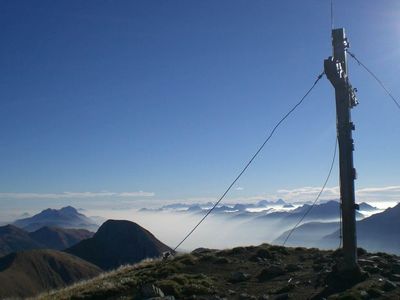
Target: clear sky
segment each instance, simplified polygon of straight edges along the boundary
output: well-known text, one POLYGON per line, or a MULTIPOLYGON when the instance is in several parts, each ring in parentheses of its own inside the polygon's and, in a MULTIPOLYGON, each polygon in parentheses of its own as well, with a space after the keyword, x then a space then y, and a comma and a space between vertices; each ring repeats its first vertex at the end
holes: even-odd
MULTIPOLYGON (((27 201, 46 199, 100 199, 125 198, 134 200, 214 198, 221 194, 279 119, 307 90, 323 68, 323 61, 330 53, 330 0, 276 1, 259 0, 103 1, 36 1, 0 0, 0 198, 2 205, 21 199, 27 201)), ((313 197, 310 187, 321 187, 329 167, 335 139, 335 117, 334 92, 329 82, 324 78, 301 108, 284 124, 228 197, 246 199, 257 196, 302 196, 313 197)), ((400 198, 400 112, 374 81, 354 62, 350 61, 350 75, 353 86, 357 87, 360 105, 353 110, 356 167, 359 175, 356 187, 375 199, 400 198)), ((354 53, 379 75, 394 95, 400 97, 400 1, 396 0, 335 0, 335 27, 345 27, 354 53)), ((336 167, 329 185, 333 192, 338 183, 336 167)))

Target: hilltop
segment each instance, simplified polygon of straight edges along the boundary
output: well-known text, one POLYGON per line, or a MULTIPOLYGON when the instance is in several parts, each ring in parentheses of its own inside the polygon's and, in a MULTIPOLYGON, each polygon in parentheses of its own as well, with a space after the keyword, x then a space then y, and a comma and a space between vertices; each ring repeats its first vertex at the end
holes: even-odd
POLYGON ((103 269, 112 269, 124 264, 135 263, 147 258, 161 257, 164 252, 172 250, 160 241, 151 233, 134 222, 123 220, 109 220, 103 223, 93 237, 82 241, 65 251, 88 261, 98 266, 103 269))
POLYGON ((400 295, 400 258, 382 253, 370 254, 359 248, 360 264, 365 270, 359 283, 348 280, 339 280, 335 275, 335 266, 341 255, 341 251, 322 251, 317 249, 289 248, 264 244, 259 246, 241 247, 225 250, 198 249, 189 254, 180 255, 165 261, 146 261, 136 265, 122 267, 118 270, 103 274, 97 278, 60 290, 41 295, 38 300, 57 299, 144 299, 166 295, 171 296, 159 299, 303 299, 320 299, 324 296, 328 299, 398 299, 400 295))

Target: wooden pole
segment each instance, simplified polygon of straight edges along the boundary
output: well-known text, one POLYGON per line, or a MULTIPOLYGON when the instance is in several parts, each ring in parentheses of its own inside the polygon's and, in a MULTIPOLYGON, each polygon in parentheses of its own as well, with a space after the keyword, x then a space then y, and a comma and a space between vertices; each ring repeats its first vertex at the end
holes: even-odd
POLYGON ((343 237, 344 269, 350 270, 358 267, 357 262, 356 220, 355 216, 356 210, 354 181, 356 178, 356 173, 353 162, 354 142, 352 136, 352 132, 355 128, 351 120, 351 110, 357 103, 354 91, 348 79, 347 56, 346 49, 349 47, 344 28, 332 29, 332 34, 333 56, 324 61, 325 73, 335 89, 337 120, 337 132, 339 148, 340 184, 340 192, 342 212, 343 228, 343 237))

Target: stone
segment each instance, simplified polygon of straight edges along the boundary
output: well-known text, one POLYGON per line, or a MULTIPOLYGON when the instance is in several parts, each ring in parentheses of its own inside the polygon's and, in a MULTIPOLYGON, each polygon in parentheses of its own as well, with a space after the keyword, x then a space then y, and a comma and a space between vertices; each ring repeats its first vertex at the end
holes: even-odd
POLYGON ((322 271, 324 268, 324 266, 320 264, 314 264, 312 267, 315 272, 322 271))
POLYGON ((371 274, 377 274, 382 272, 382 269, 378 268, 376 265, 368 265, 363 267, 364 271, 365 271, 371 274))
POLYGON ((368 254, 368 252, 363 248, 359 248, 361 247, 357 248, 357 256, 360 257, 368 254))
POLYGON ((289 299, 289 294, 285 293, 284 294, 280 294, 274 297, 276 298, 273 299, 278 300, 285 300, 289 299))
POLYGON ((383 291, 380 290, 376 288, 371 288, 367 290, 368 295, 371 297, 376 298, 380 297, 384 294, 383 291))
POLYGON ((364 290, 362 290, 361 289, 360 294, 361 299, 370 299, 370 297, 368 293, 364 290))
POLYGON ((300 265, 296 264, 288 264, 286 267, 286 271, 289 272, 293 272, 301 270, 303 268, 300 265))
POLYGON ((239 295, 239 299, 244 300, 255 300, 258 299, 254 296, 250 295, 246 293, 243 293, 239 295))
POLYGON ((358 263, 362 266, 375 266, 376 264, 377 263, 373 260, 369 259, 358 259, 358 263))
POLYGON ((141 291, 142 296, 147 299, 150 298, 164 297, 165 296, 161 289, 151 284, 146 284, 142 286, 141 291))
POLYGON ((290 283, 286 285, 285 285, 277 290, 275 293, 278 294, 282 294, 287 293, 295 288, 295 285, 290 283))
POLYGON ((391 291, 397 288, 397 284, 396 284, 393 282, 388 280, 384 280, 384 283, 382 287, 384 291, 391 291))
POLYGON ((380 256, 374 255, 373 256, 369 256, 368 259, 373 260, 379 260, 382 258, 380 256))
POLYGON ((398 274, 391 274, 389 277, 389 278, 391 281, 400 282, 400 275, 398 274))
POLYGON ((234 283, 241 282, 248 280, 250 277, 250 275, 246 273, 240 272, 235 272, 231 274, 230 282, 234 283))
POLYGON ((392 264, 391 269, 391 271, 395 274, 400 274, 400 264, 396 263, 394 264, 392 264))
POLYGON ((285 274, 285 270, 280 266, 273 265, 269 267, 263 269, 257 277, 258 277, 258 279, 262 281, 271 279, 285 274))
POLYGON ((268 249, 262 249, 264 248, 260 249, 256 252, 256 256, 259 257, 266 259, 272 259, 274 258, 274 254, 269 251, 268 249))
POLYGON ((201 248, 197 248, 190 253, 195 254, 202 254, 209 253, 213 251, 213 249, 205 248, 203 248, 199 247, 201 248))
POLYGON ((230 263, 230 262, 227 258, 223 257, 220 257, 218 258, 212 263, 217 264, 226 264, 230 263))
POLYGON ((236 293, 237 292, 233 290, 229 290, 226 292, 230 295, 235 295, 236 293))

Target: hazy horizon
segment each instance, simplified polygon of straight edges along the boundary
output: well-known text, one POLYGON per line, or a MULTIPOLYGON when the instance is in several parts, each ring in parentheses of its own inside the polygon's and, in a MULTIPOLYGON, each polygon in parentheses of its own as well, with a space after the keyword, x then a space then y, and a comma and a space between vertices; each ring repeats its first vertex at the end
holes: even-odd
MULTIPOLYGON (((102 201, 77 201, 78 206, 65 199, 58 199, 57 205, 51 205, 57 202, 47 202, 50 206, 35 210, 37 204, 33 206, 31 211, 23 211, 31 216, 47 208, 59 208, 69 205, 74 206, 81 213, 92 218, 99 226, 108 219, 129 220, 137 223, 151 232, 169 246, 174 247, 200 219, 204 215, 205 211, 194 213, 184 212, 176 210, 170 210, 156 211, 162 206, 166 205, 165 201, 155 200, 150 208, 155 210, 141 211, 140 208, 149 208, 145 201, 120 201, 111 208, 106 198, 102 201)), ((199 247, 205 247, 222 249, 242 245, 257 245, 263 243, 271 243, 287 230, 292 228, 292 223, 284 226, 273 221, 260 222, 251 217, 243 219, 232 218, 227 214, 211 214, 208 218, 196 232, 179 250, 184 251, 189 251, 199 247), (223 229, 216 232, 215 228, 223 229)), ((9 214, 8 221, 3 217, 6 211, 2 210, 0 221, 6 221, 10 222, 23 217, 16 207, 13 214, 9 214)), ((335 219, 304 219, 302 224, 310 222, 340 222, 339 211, 335 219)), ((231 199, 225 203, 221 203, 219 206, 240 203, 246 204, 256 203, 260 200, 242 202, 231 199)), ((171 201, 167 204, 177 203, 198 204, 207 204, 209 201, 195 201, 171 201)), ((372 213, 377 213, 390 206, 398 204, 394 202, 380 203, 379 209, 372 213)), ((298 202, 292 209, 283 209, 283 207, 277 207, 276 211, 289 211, 302 205, 298 202)), ((331 200, 339 201, 337 199, 322 199, 318 204, 331 200)), ((373 202, 366 202, 376 207, 373 202)), ((365 218, 372 214, 367 212, 365 218)), ((274 201, 279 199, 267 199, 274 201)))

